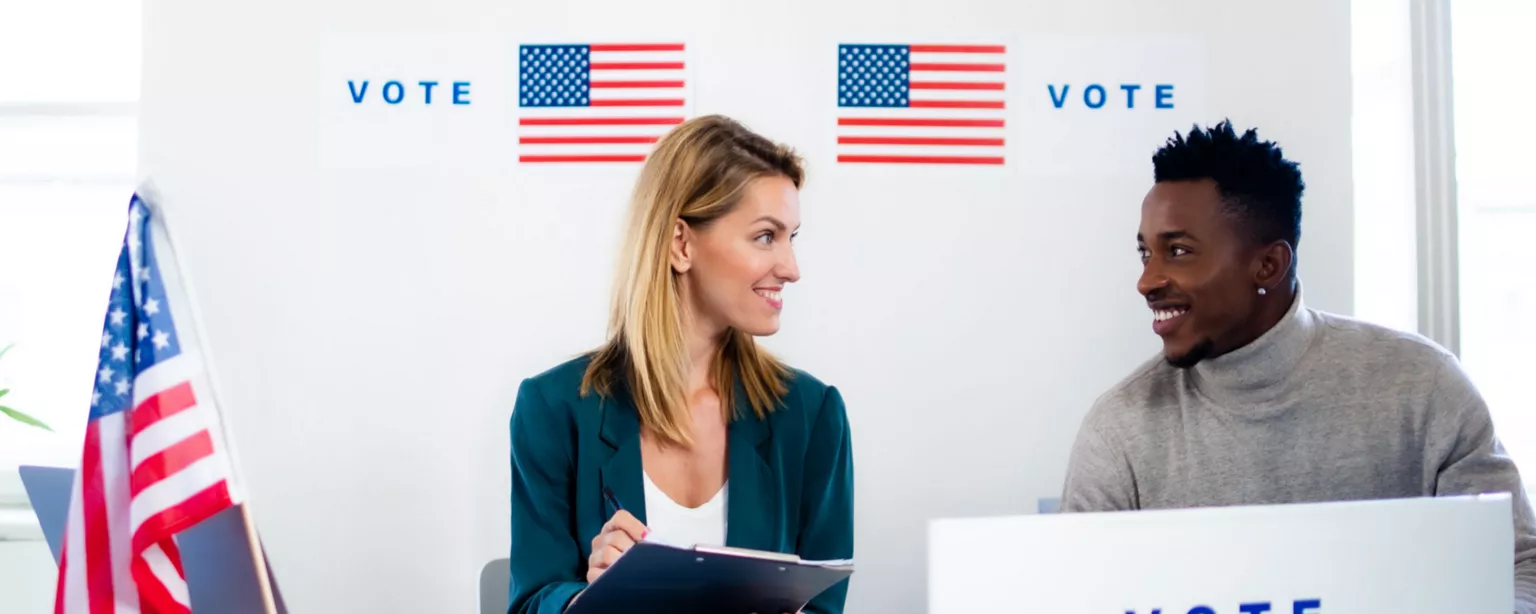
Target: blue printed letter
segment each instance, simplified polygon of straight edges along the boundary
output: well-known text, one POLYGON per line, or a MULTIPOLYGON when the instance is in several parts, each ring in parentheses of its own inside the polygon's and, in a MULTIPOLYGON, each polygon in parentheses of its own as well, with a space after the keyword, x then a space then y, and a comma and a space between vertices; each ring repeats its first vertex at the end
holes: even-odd
POLYGON ((1216 614, 1215 610, 1207 606, 1197 606, 1189 610, 1188 614, 1216 614))
POLYGON ((453 104, 458 105, 467 105, 471 103, 468 98, 469 92, 470 82, 454 82, 453 86, 454 96, 454 100, 453 104))
POLYGON ((431 98, 432 92, 432 88, 439 84, 435 81, 422 81, 418 83, 425 88, 425 104, 429 105, 433 102, 431 98))
POLYGON ((354 102, 360 104, 365 96, 369 82, 367 81, 363 81, 360 90, 356 85, 354 81, 349 80, 348 83, 352 98, 354 102))
POLYGON ((1306 600, 1295 600, 1293 614, 1307 614, 1315 611, 1320 612, 1321 602, 1319 599, 1310 599, 1306 600))
POLYGON ((1142 87, 1137 84, 1123 84, 1119 87, 1127 93, 1127 109, 1134 109, 1134 93, 1142 87))
MULTIPOLYGON (((1062 86, 1059 98, 1057 95, 1055 85, 1048 85, 1054 106, 1058 109, 1062 108, 1070 86, 1068 83, 1062 86)), ((1134 612, 1130 612, 1129 614, 1134 614, 1134 612)))
POLYGON ((1170 84, 1160 84, 1156 86, 1156 106, 1160 109, 1170 109, 1175 108, 1172 99, 1174 86, 1170 84))
MULTIPOLYGON (((1099 109, 1105 104, 1107 95, 1103 87, 1097 84, 1093 84, 1085 88, 1083 97, 1085 105, 1093 109, 1099 109), (1097 103, 1092 101, 1092 95, 1096 90, 1098 98, 1097 103)), ((1191 614, 1195 614, 1192 610, 1191 614)))
POLYGON ((1270 612, 1271 608, 1271 604, 1268 602, 1261 602, 1257 603, 1240 604, 1239 608, 1241 613, 1246 614, 1264 614, 1270 612))
POLYGON ((384 100, 390 104, 398 104, 402 101, 404 94, 403 85, 396 81, 389 81, 383 88, 382 93, 384 100), (393 87, 395 94, 391 96, 391 87, 393 87))

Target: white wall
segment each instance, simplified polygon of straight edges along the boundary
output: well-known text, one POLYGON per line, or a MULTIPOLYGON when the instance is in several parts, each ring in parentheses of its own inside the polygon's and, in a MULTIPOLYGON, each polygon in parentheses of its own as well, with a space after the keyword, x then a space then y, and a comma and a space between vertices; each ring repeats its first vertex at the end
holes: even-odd
POLYGON ((1160 137, 1195 120, 1258 126, 1301 163, 1308 183, 1301 270, 1313 306, 1351 311, 1349 4, 1328 0, 1244 4, 1215 0, 1016 2, 998 0, 723 3, 698 0, 545 3, 460 0, 432 3, 336 1, 239 4, 160 0, 146 3, 141 163, 165 193, 202 304, 235 438, 277 574, 294 611, 465 612, 474 608, 476 571, 486 560, 506 555, 509 506, 506 426, 517 382, 600 341, 615 228, 635 169, 528 169, 511 163, 508 51, 518 42, 682 38, 694 49, 696 112, 726 112, 811 157, 799 254, 805 280, 788 290, 784 332, 768 345, 844 391, 853 424, 857 474, 857 558, 850 612, 923 612, 925 521, 936 516, 1032 513, 1037 498, 1057 495, 1071 438, 1093 397, 1158 348, 1135 284, 1134 228, 1160 137), (907 41, 1009 43, 1021 110, 1009 135, 1016 164, 1002 169, 840 168, 830 162, 833 72, 820 69, 834 42, 907 41), (1206 83, 1191 99, 1201 116, 1129 121, 1145 131, 1112 129, 1118 115, 1050 114, 1038 107, 1044 84, 1018 81, 1073 66, 1073 55, 1040 50, 1040 40, 1104 35, 1172 36, 1203 50, 1203 66, 1134 66, 1206 83), (390 135, 425 134, 433 140, 400 141, 396 168, 346 167, 334 119, 345 110, 347 63, 377 79, 393 63, 402 79, 474 77, 475 106, 407 110, 377 127, 371 163, 390 135), (1039 148, 1106 156, 1067 175, 1016 161, 1043 158, 1039 148), (399 45, 361 49, 344 32, 399 45), (1082 134, 1077 150, 1059 139, 1082 134))
POLYGON ((1397 0, 1351 0, 1352 129, 1352 165, 1355 257, 1354 316, 1376 323, 1406 331, 1418 331, 1418 254, 1413 107, 1414 103, 1410 3, 1397 0))
POLYGON ((57 572, 46 542, 40 538, 26 541, 0 541, 0 609, 9 614, 47 614, 53 611, 57 572))

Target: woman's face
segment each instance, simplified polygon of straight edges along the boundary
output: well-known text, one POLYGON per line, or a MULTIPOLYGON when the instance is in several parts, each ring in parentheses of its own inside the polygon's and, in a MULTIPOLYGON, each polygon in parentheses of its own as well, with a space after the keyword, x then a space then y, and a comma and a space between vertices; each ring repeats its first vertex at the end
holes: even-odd
POLYGON ((772 335, 778 331, 784 285, 799 280, 799 272, 793 250, 792 240, 800 225, 798 190, 787 177, 773 176, 755 179, 747 185, 742 201, 730 212, 702 229, 692 229, 680 224, 673 243, 673 267, 682 273, 682 291, 697 324, 715 332, 731 328, 756 336, 772 335))

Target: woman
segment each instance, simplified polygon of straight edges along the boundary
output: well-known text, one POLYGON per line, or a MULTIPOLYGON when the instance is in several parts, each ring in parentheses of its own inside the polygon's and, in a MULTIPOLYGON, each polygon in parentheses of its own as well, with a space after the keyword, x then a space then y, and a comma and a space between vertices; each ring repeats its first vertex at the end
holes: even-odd
MULTIPOLYGON (((619 263, 606 344, 521 383, 512 417, 511 613, 559 614, 635 542, 645 538, 681 545, 710 544, 794 553, 808 560, 853 558, 853 470, 849 428, 839 391, 802 372, 788 367, 757 346, 753 338, 778 332, 783 286, 800 278, 791 243, 799 226, 798 192, 804 173, 796 155, 724 117, 710 116, 690 120, 663 137, 644 165, 633 196, 619 263)), ((803 610, 810 614, 841 613, 847 590, 846 579, 812 600, 803 610)))

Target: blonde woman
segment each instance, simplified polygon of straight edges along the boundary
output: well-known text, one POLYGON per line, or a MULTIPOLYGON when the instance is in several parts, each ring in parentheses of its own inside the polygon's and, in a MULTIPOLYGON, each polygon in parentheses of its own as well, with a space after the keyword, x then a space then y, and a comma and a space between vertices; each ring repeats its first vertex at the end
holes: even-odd
MULTIPOLYGON (((798 192, 804 176, 800 161, 793 152, 717 115, 688 120, 662 139, 645 163, 633 196, 614 290, 607 342, 592 352, 522 382, 510 423, 512 455, 511 582, 509 613, 558 614, 635 542, 646 538, 680 545, 711 544, 793 553, 807 559, 853 559, 853 461, 845 408, 837 390, 767 354, 753 339, 779 330, 784 286, 800 279, 792 243, 800 222, 798 192)), ((805 605, 807 614, 841 613, 847 590, 846 579, 805 605)))

